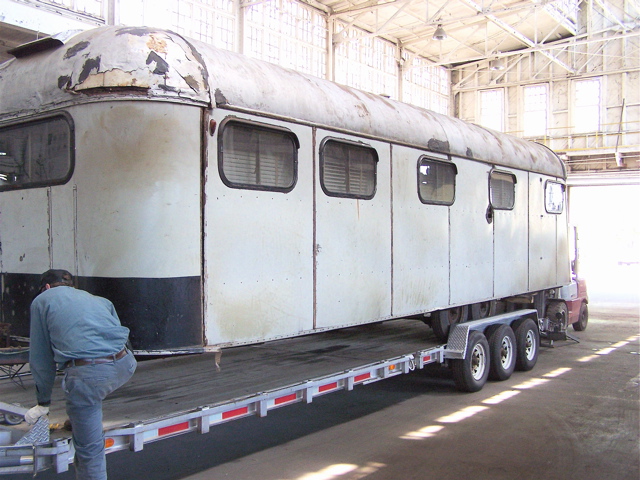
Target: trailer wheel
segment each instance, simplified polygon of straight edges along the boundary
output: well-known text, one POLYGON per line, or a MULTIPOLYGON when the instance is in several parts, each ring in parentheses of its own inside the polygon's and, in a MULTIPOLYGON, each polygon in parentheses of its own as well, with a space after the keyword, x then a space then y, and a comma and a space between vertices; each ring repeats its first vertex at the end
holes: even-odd
POLYGON ((488 378, 490 365, 489 346, 486 337, 481 333, 473 330, 469 335, 465 358, 463 359, 456 359, 451 361, 453 376, 456 386, 459 390, 467 392, 475 392, 481 390, 488 378))
POLYGON ((468 306, 462 306, 433 312, 431 315, 431 320, 430 325, 438 339, 443 342, 446 342, 451 326, 463 322, 467 319, 468 311, 468 306))
POLYGON ((520 371, 528 371, 534 368, 537 361, 539 345, 539 330, 535 322, 531 318, 518 320, 514 325, 514 330, 516 342, 516 369, 520 371))
POLYGON ((4 422, 9 425, 17 425, 23 422, 24 418, 23 416, 5 413, 3 416, 4 416, 4 422))
POLYGON ((573 323, 573 327, 575 331, 583 331, 587 328, 588 320, 588 308, 586 303, 582 303, 580 309, 579 315, 579 319, 577 322, 573 323))
POLYGON ((489 317, 495 315, 497 307, 497 302, 494 300, 473 304, 470 307, 471 319, 475 320, 489 317))
POLYGON ((516 360, 516 339, 513 330, 507 325, 493 325, 487 331, 487 337, 489 346, 490 358, 490 362, 489 379, 501 381, 507 380, 512 374, 515 368, 516 360))

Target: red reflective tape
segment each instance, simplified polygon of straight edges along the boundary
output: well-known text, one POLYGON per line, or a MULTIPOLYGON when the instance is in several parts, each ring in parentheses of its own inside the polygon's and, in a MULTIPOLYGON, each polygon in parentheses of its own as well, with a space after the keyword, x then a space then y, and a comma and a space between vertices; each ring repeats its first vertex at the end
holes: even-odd
POLYGON ((277 398, 274 401, 275 405, 279 405, 285 403, 291 402, 296 400, 298 396, 294 393, 289 395, 277 398))
POLYGON ((321 392, 323 392, 335 389, 338 387, 337 381, 333 383, 324 385, 319 387, 318 391, 321 392))
POLYGON ((249 410, 247 406, 240 408, 234 410, 228 411, 222 413, 222 419, 224 420, 228 419, 247 414, 249 410))
POLYGON ((187 430, 188 430, 189 426, 189 422, 184 422, 182 423, 173 425, 165 427, 159 428, 158 431, 158 436, 162 436, 182 431, 187 430))
POLYGON ((428 355, 423 357, 423 362, 428 362, 432 360, 432 359, 431 355, 428 355))
POLYGON ((354 378, 354 382, 360 382, 368 379, 371 378, 371 373, 366 373, 364 374, 359 375, 355 377, 354 378))

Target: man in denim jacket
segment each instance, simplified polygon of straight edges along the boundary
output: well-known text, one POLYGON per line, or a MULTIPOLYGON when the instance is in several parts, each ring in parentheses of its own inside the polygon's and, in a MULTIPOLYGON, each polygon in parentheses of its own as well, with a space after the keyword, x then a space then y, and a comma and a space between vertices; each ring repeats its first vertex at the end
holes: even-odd
POLYGON ((62 386, 66 401, 66 410, 71 422, 74 446, 76 451, 75 463, 77 480, 107 480, 102 419, 102 402, 105 397, 128 381, 135 371, 136 361, 132 353, 126 348, 129 332, 128 328, 122 326, 112 303, 108 300, 74 288, 72 275, 64 270, 50 270, 41 275, 40 292, 31 304, 30 358, 29 362, 36 385, 38 405, 29 410, 25 416, 28 423, 34 423, 42 416, 48 414, 57 367, 65 370, 62 386))

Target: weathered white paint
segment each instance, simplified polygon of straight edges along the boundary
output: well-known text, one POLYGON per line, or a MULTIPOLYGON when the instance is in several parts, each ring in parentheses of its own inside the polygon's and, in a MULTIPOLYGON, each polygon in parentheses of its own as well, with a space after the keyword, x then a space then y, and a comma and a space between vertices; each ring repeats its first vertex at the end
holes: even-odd
POLYGON ((529 181, 529 290, 533 291, 545 289, 548 285, 556 283, 557 273, 556 215, 546 214, 544 193, 545 177, 535 174, 529 174, 529 181))
POLYGON ((76 166, 71 182, 63 186, 24 190, 0 194, 0 217, 4 225, 17 226, 0 230, 2 272, 40 273, 49 265, 68 269, 77 262, 79 275, 88 277, 143 278, 203 277, 204 330, 208 346, 256 342, 461 305, 558 286, 567 278, 566 237, 556 237, 567 217, 544 212, 544 180, 565 176, 561 160, 544 148, 407 105, 394 102, 186 40, 169 32, 113 27, 84 33, 59 48, 14 60, 0 68, 0 122, 6 123, 51 109, 67 111, 75 124, 76 166), (297 184, 290 193, 236 189, 224 186, 218 171, 218 132, 204 132, 209 113, 218 125, 230 115, 287 128, 300 140, 297 184), (327 197, 319 184, 318 148, 325 137, 364 142, 377 150, 377 192, 372 200, 327 197), (454 162, 458 168, 456 200, 452 207, 421 204, 417 191, 417 163, 422 154, 454 162), (489 172, 497 166, 518 176, 514 211, 494 211, 494 223, 485 221, 489 198, 489 172), (25 89, 20 74, 33 76, 35 86, 25 89))
MULTIPOLYGON (((205 319, 206 337, 210 344, 243 343, 297 334, 313 330, 313 213, 312 135, 311 128, 279 122, 269 122, 287 128, 296 134, 300 142, 297 183, 293 191, 286 193, 230 188, 223 184, 218 171, 218 132, 209 138, 205 194, 204 254, 205 258, 205 319)), ((218 111, 213 116, 219 125, 228 112, 218 111)), ((240 118, 262 120, 248 115, 234 115, 240 118)))
POLYGON ((515 174, 517 181, 515 188, 515 201, 513 210, 494 210, 494 281, 495 297, 502 298, 528 291, 528 272, 529 268, 528 243, 529 236, 528 215, 529 204, 528 199, 529 191, 528 172, 513 170, 509 173, 515 174))
POLYGON ((0 196, 0 240, 2 248, 0 250, 0 266, 3 272, 8 271, 19 273, 42 273, 42 266, 48 268, 50 264, 49 251, 49 220, 47 188, 3 192, 0 196))
MULTIPOLYGON (((365 141, 364 143, 376 149, 378 155, 376 195, 370 200, 330 197, 324 194, 319 183, 319 169, 316 175, 316 219, 317 311, 316 326, 320 328, 362 323, 391 317, 391 270, 390 165, 389 146, 381 142, 365 141)), ((318 129, 317 138, 318 145, 327 137, 357 141, 357 137, 336 134, 318 129)))
MULTIPOLYGON (((79 274, 84 276, 158 278, 200 275, 201 241, 200 198, 201 159, 200 150, 201 112, 199 108, 160 102, 113 102, 92 104, 70 108, 76 127, 76 166, 72 182, 77 185, 78 251, 79 274)), ((42 271, 40 266, 33 274, 42 271)), ((57 268, 67 268, 56 263, 57 268)))
MULTIPOLYGON (((409 315, 437 309, 449 304, 449 206, 423 204, 418 198, 417 170, 418 160, 424 153, 419 150, 405 147, 394 147, 392 152, 393 156, 393 244, 394 248, 393 267, 393 315, 409 315)), ((446 156, 430 154, 429 158, 446 160, 446 156)))
POLYGON ((450 207, 450 304, 466 304, 481 300, 493 297, 493 226, 485 220, 489 199, 489 173, 491 169, 489 165, 458 159, 454 159, 458 169, 456 192, 457 201, 450 207), (469 302, 469 298, 476 300, 469 302))
POLYGON ((105 27, 77 34, 62 47, 4 63, 0 71, 0 112, 34 112, 54 106, 88 101, 85 95, 100 89, 115 89, 114 96, 135 95, 126 89, 138 88, 137 96, 214 105, 227 105, 309 122, 316 125, 347 130, 361 134, 485 161, 496 164, 559 176, 565 176, 563 165, 553 153, 544 147, 426 110, 353 89, 224 50, 219 50, 207 44, 184 38, 171 32, 147 28, 105 27), (23 78, 33 79, 33 88, 26 92, 22 83, 23 78))

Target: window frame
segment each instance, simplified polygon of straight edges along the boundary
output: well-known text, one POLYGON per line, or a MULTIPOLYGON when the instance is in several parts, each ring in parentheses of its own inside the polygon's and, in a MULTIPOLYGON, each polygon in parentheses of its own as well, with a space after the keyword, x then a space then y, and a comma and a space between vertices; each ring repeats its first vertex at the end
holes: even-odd
POLYGON ((222 121, 218 130, 218 169, 219 175, 222 181, 227 187, 236 189, 264 191, 283 193, 290 193, 295 187, 298 180, 298 162, 300 143, 296 134, 288 128, 276 125, 259 122, 253 120, 240 118, 235 116, 228 116, 222 121), (242 126, 248 126, 258 130, 283 134, 291 139, 294 148, 293 169, 293 176, 291 185, 284 187, 278 187, 263 185, 240 183, 229 180, 224 171, 224 137, 225 129, 234 124, 242 126))
POLYGON ((583 136, 596 133, 602 130, 603 116, 603 96, 604 92, 603 77, 599 76, 579 79, 575 79, 571 82, 572 96, 570 104, 571 106, 571 119, 573 135, 579 136, 583 136), (598 93, 597 102, 593 103, 583 103, 584 98, 578 98, 579 84, 596 83, 598 87, 598 93), (579 124, 577 119, 585 117, 585 111, 588 112, 592 109, 596 114, 595 121, 587 123, 580 120, 579 124))
POLYGON ((489 196, 489 202, 492 209, 497 210, 511 211, 515 208, 516 196, 516 191, 517 177, 514 173, 504 170, 497 169, 493 168, 489 173, 489 188, 488 192, 489 196), (509 176, 513 179, 513 202, 510 207, 498 206, 495 205, 492 197, 492 180, 494 174, 497 174, 509 176))
POLYGON ((75 125, 73 119, 70 114, 65 111, 62 111, 40 117, 32 118, 14 123, 10 123, 0 124, 0 132, 14 129, 18 129, 24 126, 46 123, 53 120, 60 119, 67 123, 69 136, 69 164, 67 174, 52 181, 40 181, 23 184, 14 184, 0 185, 0 192, 21 190, 47 187, 63 185, 69 182, 72 177, 75 170, 75 125))
POLYGON ((549 129, 549 118, 550 106, 549 83, 535 83, 537 84, 525 85, 522 88, 522 133, 525 138, 534 138, 547 137, 549 129), (544 92, 544 109, 539 110, 527 108, 536 102, 529 103, 528 101, 534 97, 527 94, 535 89, 542 89, 544 92), (530 117, 541 113, 544 120, 544 125, 539 130, 535 129, 532 131, 528 125, 530 125, 530 117))
POLYGON ((505 96, 505 88, 488 88, 490 89, 479 90, 477 97, 477 105, 478 111, 476 123, 485 128, 504 133, 505 129, 506 108, 507 108, 505 96), (499 125, 491 125, 487 123, 484 114, 487 110, 495 110, 496 106, 492 104, 490 109, 487 105, 485 105, 487 94, 491 94, 495 93, 500 102, 499 107, 499 116, 492 116, 499 120, 499 125))
POLYGON ((544 201, 545 209, 546 213, 556 215, 560 215, 564 213, 566 200, 566 185, 558 181, 552 180, 548 180, 545 182, 544 195, 544 201), (562 192, 562 203, 560 211, 550 211, 548 207, 548 198, 547 196, 548 188, 550 184, 560 185, 562 192))
POLYGON ((379 156, 376 149, 370 145, 360 142, 334 137, 325 137, 322 141, 318 150, 319 168, 319 178, 321 187, 326 196, 340 198, 347 198, 365 200, 370 200, 375 197, 377 190, 377 166, 379 162, 379 156), (327 144, 332 142, 371 151, 373 154, 374 163, 373 180, 373 189, 371 195, 348 194, 333 192, 327 189, 324 180, 324 150, 327 144))
POLYGON ((451 161, 434 158, 428 155, 423 155, 418 158, 416 174, 417 184, 417 189, 418 197, 422 204, 428 205, 451 206, 455 203, 456 195, 456 185, 457 187, 456 179, 458 172, 457 165, 451 161), (453 197, 450 203, 446 202, 426 200, 421 196, 420 169, 423 161, 426 161, 443 165, 452 166, 454 172, 453 193, 453 197))

